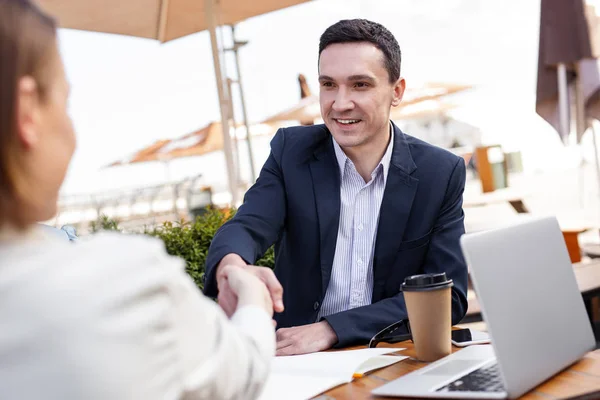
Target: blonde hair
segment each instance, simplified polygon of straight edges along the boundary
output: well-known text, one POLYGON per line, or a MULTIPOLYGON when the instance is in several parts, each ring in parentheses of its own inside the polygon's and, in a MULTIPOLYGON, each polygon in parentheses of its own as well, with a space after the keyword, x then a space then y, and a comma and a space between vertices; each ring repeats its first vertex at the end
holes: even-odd
POLYGON ((0 225, 9 218, 19 227, 25 224, 25 219, 16 206, 17 201, 27 195, 20 187, 15 177, 15 171, 19 161, 14 154, 17 144, 17 99, 19 80, 26 76, 31 76, 36 82, 41 101, 45 100, 50 82, 51 72, 49 66, 56 49, 56 24, 53 18, 44 13, 31 0, 0 0, 0 225))

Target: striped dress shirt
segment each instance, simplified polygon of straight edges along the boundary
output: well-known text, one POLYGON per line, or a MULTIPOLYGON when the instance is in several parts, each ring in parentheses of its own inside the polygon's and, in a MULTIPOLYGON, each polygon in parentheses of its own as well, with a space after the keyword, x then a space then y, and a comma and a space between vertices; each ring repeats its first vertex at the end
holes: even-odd
POLYGON ((357 171, 354 164, 346 155, 336 141, 332 138, 336 156, 340 170, 341 184, 340 197, 340 216, 336 246, 330 281, 318 315, 318 320, 323 317, 354 308, 371 304, 373 285, 373 263, 374 247, 379 218, 379 214, 387 178, 392 153, 394 133, 390 123, 391 138, 386 151, 380 162, 371 175, 371 180, 366 183, 357 171))

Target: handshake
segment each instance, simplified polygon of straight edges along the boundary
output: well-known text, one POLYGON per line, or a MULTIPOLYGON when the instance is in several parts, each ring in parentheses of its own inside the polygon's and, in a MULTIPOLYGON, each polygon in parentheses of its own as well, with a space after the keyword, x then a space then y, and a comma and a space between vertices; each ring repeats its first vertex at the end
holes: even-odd
POLYGON ((246 264, 242 258, 236 254, 229 254, 221 260, 216 272, 216 278, 218 286, 218 302, 228 317, 231 317, 236 310, 247 305, 254 305, 263 309, 272 317, 274 312, 282 312, 284 308, 282 299, 283 289, 272 270, 265 267, 251 266, 246 264))
MULTIPOLYGON (((274 312, 283 312, 284 308, 282 299, 283 289, 272 270, 265 267, 247 265, 241 257, 236 254, 228 254, 221 261, 217 268, 216 277, 219 292, 218 297, 219 304, 229 318, 236 310, 247 305, 254 305, 263 309, 272 317, 274 312)), ((338 340, 337 334, 326 320, 302 326, 279 328, 276 333, 276 355, 283 356, 316 352, 331 348, 338 340)), ((272 322, 276 327, 276 321, 272 322)))

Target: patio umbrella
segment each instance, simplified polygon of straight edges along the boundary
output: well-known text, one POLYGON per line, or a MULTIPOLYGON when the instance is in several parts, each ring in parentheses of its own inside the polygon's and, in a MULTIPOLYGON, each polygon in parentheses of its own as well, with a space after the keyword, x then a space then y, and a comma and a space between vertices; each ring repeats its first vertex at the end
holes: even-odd
POLYGON ((300 97, 303 98, 308 97, 312 95, 312 93, 309 86, 308 85, 306 78, 303 74, 299 74, 298 78, 298 82, 300 87, 300 97))
MULTIPOLYGON (((541 0, 536 99, 536 112, 555 128, 563 142, 567 144, 571 129, 571 120, 575 121, 576 140, 578 144, 588 127, 593 127, 593 119, 600 119, 600 69, 597 58, 600 57, 600 20, 594 7, 583 0, 541 0)), ((597 185, 600 190, 600 161, 595 131, 592 135, 596 162, 597 185)), ((579 178, 580 191, 583 188, 583 168, 579 178)))
POLYGON ((600 118, 600 74, 597 59, 600 55, 600 21, 593 6, 586 4, 584 0, 541 0, 536 101, 536 112, 555 128, 565 143, 570 132, 571 104, 575 106, 574 118, 576 125, 577 139, 579 142, 588 125, 587 118, 600 118))
POLYGON ((210 34, 214 66, 220 105, 222 130, 230 190, 233 204, 238 201, 237 179, 235 172, 232 146, 227 127, 231 114, 228 87, 222 73, 219 44, 217 40, 216 27, 220 25, 233 24, 249 18, 302 3, 309 0, 123 0, 38 0, 41 7, 58 18, 60 27, 65 28, 133 36, 157 40, 162 43, 201 31, 208 30, 210 34))
MULTIPOLYGON (((300 94, 301 100, 306 98, 308 97, 312 97, 312 93, 308 84, 306 78, 303 74, 299 74, 298 78, 298 82, 300 87, 300 94)), ((302 125, 313 125, 314 123, 314 119, 309 118, 305 120, 301 120, 300 123, 302 125)))
MULTIPOLYGON (((406 118, 406 112, 402 110, 408 106, 427 101, 441 98, 445 96, 460 92, 471 88, 471 86, 467 85, 436 83, 430 83, 419 87, 406 89, 401 105, 398 107, 392 108, 390 117, 392 120, 406 118)), ((266 119, 261 123, 270 124, 275 124, 286 121, 314 121, 320 119, 321 115, 319 101, 319 97, 315 95, 310 95, 301 99, 297 104, 266 119)))
MULTIPOLYGON (((174 159, 195 156, 201 156, 212 152, 224 150, 224 142, 222 132, 222 127, 220 122, 211 122, 207 126, 178 138, 168 140, 168 139, 159 140, 148 146, 134 153, 108 165, 110 167, 146 162, 157 161, 162 161, 166 162, 174 159)), ((254 130, 257 135, 269 135, 274 133, 274 129, 268 126, 261 126, 255 125, 254 130)), ((243 129, 239 129, 235 133, 237 139, 243 140, 247 140, 247 135, 243 129)))
POLYGON ((451 103, 445 103, 433 100, 425 100, 402 107, 392 109, 390 115, 390 119, 394 121, 431 117, 437 115, 446 115, 451 110, 456 109, 458 105, 451 103))

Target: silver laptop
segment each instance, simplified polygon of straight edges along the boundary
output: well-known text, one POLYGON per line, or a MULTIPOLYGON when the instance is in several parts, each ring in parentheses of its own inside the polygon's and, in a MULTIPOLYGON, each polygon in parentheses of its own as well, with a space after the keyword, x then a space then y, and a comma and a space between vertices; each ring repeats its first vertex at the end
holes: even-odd
POLYGON ((435 398, 517 398, 575 362, 596 345, 590 322, 578 287, 562 233, 556 219, 550 217, 530 220, 513 226, 465 235, 461 239, 461 247, 471 271, 471 276, 492 344, 471 346, 388 383, 372 391, 374 395, 435 398))

